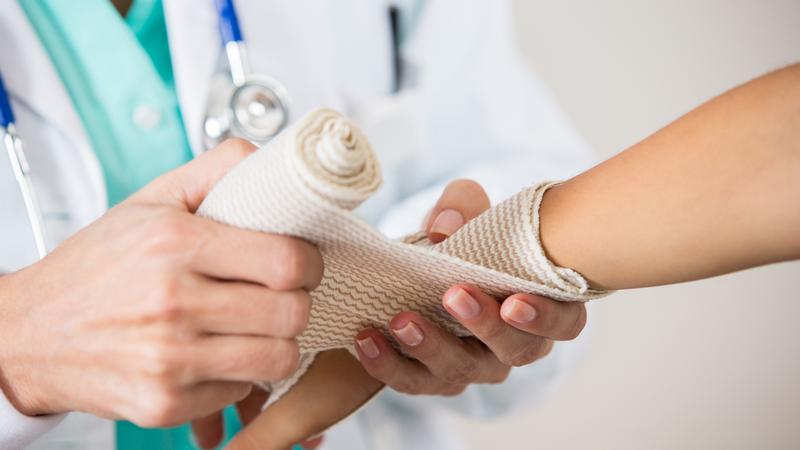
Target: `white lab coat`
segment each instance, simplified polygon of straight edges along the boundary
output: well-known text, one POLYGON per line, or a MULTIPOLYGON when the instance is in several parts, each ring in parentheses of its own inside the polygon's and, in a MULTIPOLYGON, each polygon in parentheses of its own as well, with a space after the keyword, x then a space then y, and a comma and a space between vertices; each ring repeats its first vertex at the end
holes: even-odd
MULTIPOLYGON (((275 77, 287 86, 295 119, 316 106, 333 107, 353 117, 365 130, 379 154, 385 174, 385 187, 359 211, 392 236, 416 229, 447 180, 466 176, 482 182, 494 201, 510 195, 523 186, 542 179, 561 179, 589 166, 593 155, 556 106, 551 96, 521 61, 515 50, 510 7, 507 1, 456 0, 400 1, 402 49, 405 76, 400 94, 389 95, 392 79, 391 40, 387 1, 365 0, 310 1, 240 0, 236 2, 254 70, 275 77)), ((101 169, 59 77, 16 1, 2 0, 0 10, 0 64, 17 115, 18 131, 24 139, 51 242, 60 242, 102 214, 107 206, 101 169)), ((449 422, 456 415, 492 417, 519 406, 530 407, 551 388, 567 361, 574 355, 575 343, 558 344, 547 359, 514 371, 507 382, 498 386, 472 386, 458 398, 410 397, 388 392, 328 434, 327 449, 463 449, 449 422)), ((201 123, 210 79, 221 61, 216 17, 211 0, 164 0, 176 85, 186 129, 194 151, 201 151, 201 123)), ((35 261, 35 251, 23 205, 6 160, 0 157, 0 270, 15 270, 35 261)), ((82 414, 72 414, 33 444, 31 448, 113 449, 113 423, 82 414)), ((58 420, 21 416, 0 394, 0 449, 19 447, 47 431, 58 420)))

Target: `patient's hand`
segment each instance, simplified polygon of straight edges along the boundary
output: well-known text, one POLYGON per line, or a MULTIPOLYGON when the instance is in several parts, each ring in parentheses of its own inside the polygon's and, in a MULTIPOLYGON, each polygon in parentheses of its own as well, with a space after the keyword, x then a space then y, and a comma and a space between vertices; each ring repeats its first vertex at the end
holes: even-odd
MULTIPOLYGON (((552 348, 554 340, 572 340, 582 331, 586 320, 585 307, 579 303, 565 303, 527 294, 516 294, 504 299, 494 299, 473 285, 455 285, 443 295, 443 306, 476 337, 458 338, 414 312, 401 312, 388 324, 405 355, 394 349, 380 331, 373 329, 363 330, 355 339, 360 362, 342 349, 320 354, 310 369, 286 395, 251 422, 230 444, 229 449, 283 449, 319 433, 348 416, 372 397, 385 384, 401 392, 412 394, 457 395, 472 383, 499 383, 505 380, 513 366, 527 365, 547 355, 552 348)), ((488 197, 477 183, 460 179, 448 186, 426 221, 425 228, 431 240, 437 242, 446 239, 466 222, 489 208, 488 197)))
MULTIPOLYGON (((389 327, 407 357, 396 351, 377 329, 363 330, 357 337, 359 357, 364 367, 372 376, 398 391, 411 394, 457 395, 472 383, 499 383, 505 380, 512 367, 530 364, 547 355, 552 348, 554 340, 570 340, 578 336, 587 321, 584 304, 575 302, 560 302, 534 295, 516 294, 504 299, 496 299, 480 291, 477 287, 465 284, 454 286, 443 295, 443 305, 463 326, 474 334, 475 338, 458 338, 414 312, 401 312, 390 321, 389 327)), ((467 222, 490 207, 487 195, 479 184, 468 180, 459 180, 449 184, 424 223, 430 241, 439 242, 451 235, 467 222)))

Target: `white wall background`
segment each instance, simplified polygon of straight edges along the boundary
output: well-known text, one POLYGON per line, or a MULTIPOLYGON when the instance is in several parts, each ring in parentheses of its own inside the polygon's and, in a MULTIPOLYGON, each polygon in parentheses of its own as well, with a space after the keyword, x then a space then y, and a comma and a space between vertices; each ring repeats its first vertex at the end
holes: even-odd
MULTIPOLYGON (((549 399, 536 410, 493 423, 464 422, 459 430, 478 449, 800 449, 800 292, 800 261, 677 286, 624 292, 595 305, 596 329, 586 358, 549 399)), ((573 1, 516 0, 519 46, 533 67, 554 90, 568 113, 591 143, 606 157, 627 147, 708 98, 764 72, 800 60, 800 0, 751 0, 573 1)))

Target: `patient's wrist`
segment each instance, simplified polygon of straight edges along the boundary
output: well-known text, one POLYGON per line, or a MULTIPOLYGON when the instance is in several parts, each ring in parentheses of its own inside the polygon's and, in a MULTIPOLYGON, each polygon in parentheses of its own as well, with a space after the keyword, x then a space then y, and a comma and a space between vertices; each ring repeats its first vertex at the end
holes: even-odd
POLYGON ((589 283, 592 288, 599 289, 614 289, 602 283, 602 272, 593 264, 598 258, 593 257, 593 245, 595 228, 584 223, 586 214, 581 212, 580 195, 573 187, 573 180, 551 186, 544 194, 539 209, 539 234, 543 249, 548 259, 558 266, 571 268, 581 274, 589 283))

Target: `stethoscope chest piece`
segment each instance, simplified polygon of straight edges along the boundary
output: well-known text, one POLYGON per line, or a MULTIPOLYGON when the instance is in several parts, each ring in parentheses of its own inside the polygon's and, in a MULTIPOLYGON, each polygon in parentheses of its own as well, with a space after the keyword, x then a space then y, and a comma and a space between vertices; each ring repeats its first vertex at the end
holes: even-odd
POLYGON ((226 74, 221 73, 213 78, 205 116, 203 123, 204 146, 211 149, 227 138, 236 137, 246 139, 258 145, 266 143, 279 133, 289 123, 289 111, 287 93, 283 85, 271 78, 263 75, 249 75, 243 84, 236 86, 226 74))
POLYGON ((262 145, 277 135, 289 122, 289 113, 288 94, 286 88, 276 80, 264 75, 251 73, 247 53, 232 0, 216 0, 220 21, 220 31, 229 70, 228 73, 220 72, 212 79, 210 92, 203 124, 203 133, 205 148, 212 148, 227 138, 236 137, 246 139, 258 145, 262 145))

